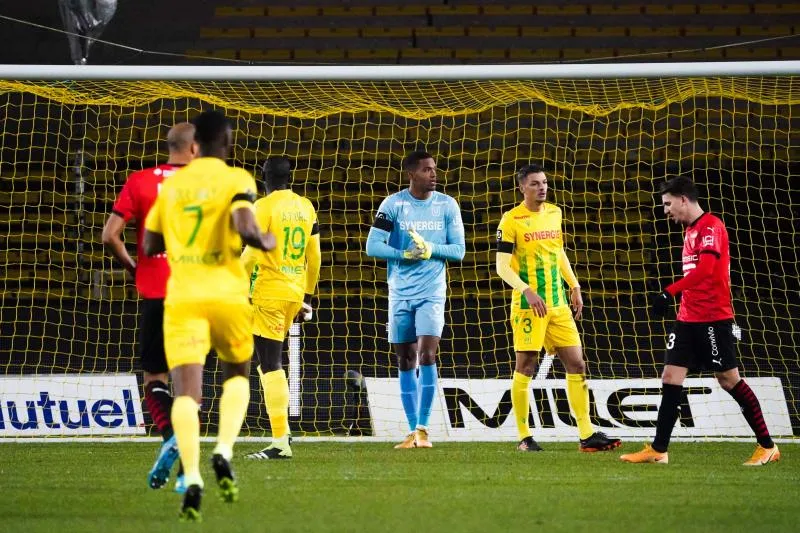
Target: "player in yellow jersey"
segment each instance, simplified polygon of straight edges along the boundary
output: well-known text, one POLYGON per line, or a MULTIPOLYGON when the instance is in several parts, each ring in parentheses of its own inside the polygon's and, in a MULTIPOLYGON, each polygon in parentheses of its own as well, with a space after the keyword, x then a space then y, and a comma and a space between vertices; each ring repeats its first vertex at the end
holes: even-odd
POLYGON ((585 380, 585 369, 580 338, 574 319, 580 319, 583 303, 579 284, 564 250, 561 208, 547 202, 547 177, 539 165, 532 164, 522 167, 517 174, 517 184, 524 198, 521 204, 504 213, 497 232, 498 244, 496 266, 498 275, 513 288, 511 307, 511 320, 516 361, 511 390, 512 405, 520 440, 517 448, 522 451, 538 451, 542 449, 532 437, 528 421, 530 405, 530 385, 543 345, 548 353, 556 352, 566 369, 568 402, 578 425, 581 451, 592 452, 615 449, 621 442, 594 430, 590 421, 588 387, 585 380), (569 300, 564 290, 564 280, 570 286, 569 300))
POLYGON ((255 352, 259 364, 258 371, 264 394, 265 403, 272 430, 272 444, 264 449, 245 456, 251 459, 288 459, 292 457, 288 420, 289 386, 282 365, 282 351, 285 338, 294 320, 310 320, 312 315, 311 300, 316 288, 321 265, 320 237, 316 211, 309 200, 293 192, 289 186, 291 166, 286 157, 273 157, 265 162, 262 172, 267 194, 255 203, 256 217, 259 226, 277 235, 277 246, 266 253, 247 246, 241 258, 246 270, 251 275, 251 296, 254 314, 253 329, 255 352))
POLYGON ((254 216, 253 203, 257 197, 254 178, 246 170, 229 167, 225 162, 232 144, 232 129, 224 115, 216 111, 205 111, 196 118, 194 139, 200 156, 165 181, 145 223, 144 252, 148 257, 166 251, 171 273, 167 286, 164 316, 164 340, 167 363, 174 383, 175 395, 171 413, 172 423, 184 469, 186 489, 180 515, 181 521, 199 521, 203 484, 199 469, 200 439, 199 409, 202 395, 202 376, 206 355, 212 346, 217 350, 224 379, 219 405, 219 430, 212 463, 223 500, 231 502, 238 498, 238 490, 230 464, 235 441, 240 431, 249 401, 249 368, 253 345, 250 331, 252 315, 248 299, 248 277, 240 261, 242 242, 265 251, 276 247, 275 235, 261 232, 254 216))

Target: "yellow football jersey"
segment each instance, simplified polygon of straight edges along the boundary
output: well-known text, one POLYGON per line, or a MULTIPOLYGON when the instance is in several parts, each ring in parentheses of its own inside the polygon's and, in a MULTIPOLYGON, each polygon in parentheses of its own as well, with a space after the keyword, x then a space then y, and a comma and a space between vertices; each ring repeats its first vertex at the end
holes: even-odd
MULTIPOLYGON (((569 305, 564 290, 564 280, 560 271, 559 255, 563 253, 562 220, 561 208, 545 202, 539 212, 532 212, 522 203, 503 214, 497 233, 498 251, 512 253, 512 267, 523 281, 544 300, 547 307, 555 307, 569 305)), ((519 304, 521 309, 529 308, 528 301, 515 289, 512 296, 514 306, 519 304)))
POLYGON ((219 300, 231 301, 236 298, 247 298, 248 277, 240 261, 242 242, 232 223, 231 212, 244 206, 253 210, 256 186, 253 176, 243 169, 230 167, 219 158, 203 157, 194 160, 163 182, 158 196, 146 220, 146 229, 163 235, 171 271, 167 286, 166 301, 219 300))
POLYGON ((295 302, 302 302, 306 293, 313 294, 317 283, 320 257, 319 228, 316 212, 310 201, 288 189, 273 192, 255 202, 256 219, 263 231, 271 231, 276 237, 277 247, 267 253, 247 246, 241 261, 251 273, 251 296, 253 303, 261 303, 268 300, 279 300, 295 302), (307 272, 313 274, 310 280, 307 272))

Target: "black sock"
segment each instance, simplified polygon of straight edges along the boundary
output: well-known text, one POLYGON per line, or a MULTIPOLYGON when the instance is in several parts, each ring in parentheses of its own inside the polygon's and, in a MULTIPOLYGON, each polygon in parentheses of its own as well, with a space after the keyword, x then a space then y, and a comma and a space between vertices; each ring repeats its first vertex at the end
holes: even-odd
POLYGON ((145 402, 155 425, 165 441, 172 437, 173 433, 170 418, 173 399, 166 384, 160 381, 153 381, 148 383, 145 389, 145 402))
POLYGON ((681 398, 682 389, 682 385, 665 384, 662 386, 662 398, 658 413, 656 435, 653 442, 652 447, 655 451, 663 453, 667 451, 669 444, 672 432, 679 415, 679 406, 681 398))
POLYGON ((765 448, 772 448, 774 445, 765 422, 763 416, 759 401, 752 390, 742 378, 728 393, 737 401, 740 406, 743 414, 754 433, 759 444, 765 448))

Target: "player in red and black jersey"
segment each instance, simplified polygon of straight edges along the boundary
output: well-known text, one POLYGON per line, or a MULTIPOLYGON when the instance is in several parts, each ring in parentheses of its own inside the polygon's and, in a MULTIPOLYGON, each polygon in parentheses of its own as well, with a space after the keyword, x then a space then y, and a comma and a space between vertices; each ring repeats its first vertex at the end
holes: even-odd
MULTIPOLYGON (((139 325, 139 352, 143 373, 146 406, 163 440, 157 459, 148 476, 148 482, 151 488, 160 488, 168 481, 170 469, 179 456, 170 419, 172 399, 168 385, 168 370, 164 348, 163 325, 164 303, 167 282, 170 272, 165 253, 151 258, 145 255, 142 249, 145 219, 157 197, 162 181, 195 158, 194 127, 191 123, 179 123, 170 129, 167 138, 169 157, 167 163, 132 173, 128 178, 115 203, 103 229, 102 240, 114 256, 135 279, 138 292, 141 298, 139 325), (130 256, 122 239, 122 234, 127 223, 133 220, 136 224, 137 240, 137 261, 130 256)), ((176 491, 184 490, 179 473, 176 491)))
POLYGON ((656 435, 652 445, 646 445, 642 451, 620 456, 623 461, 638 463, 668 463, 667 450, 673 428, 677 420, 683 382, 689 370, 713 371, 721 387, 737 401, 748 423, 756 435, 758 445, 752 457, 744 464, 748 466, 762 465, 780 460, 780 452, 770 437, 759 402, 752 390, 740 376, 736 351, 739 329, 735 325, 730 290, 730 261, 728 235, 724 223, 711 213, 707 213, 698 205, 698 191, 692 180, 686 177, 676 177, 663 184, 660 189, 665 214, 674 221, 686 226, 682 256, 684 277, 668 286, 652 300, 652 313, 661 318, 673 302, 674 297, 681 293, 680 307, 674 327, 668 337, 664 371, 662 375, 663 389, 661 402, 658 413, 656 435))

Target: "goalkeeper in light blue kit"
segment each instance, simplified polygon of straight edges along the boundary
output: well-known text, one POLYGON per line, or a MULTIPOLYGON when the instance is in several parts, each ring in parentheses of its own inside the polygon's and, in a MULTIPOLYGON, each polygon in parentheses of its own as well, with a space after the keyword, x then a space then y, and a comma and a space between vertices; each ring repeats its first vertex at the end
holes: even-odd
POLYGON ((436 166, 433 156, 423 151, 414 151, 403 160, 403 168, 409 179, 409 188, 388 197, 381 203, 368 237, 366 247, 367 256, 388 260, 389 310, 388 337, 397 356, 401 397, 410 432, 395 449, 430 448, 428 425, 437 385, 436 354, 443 329, 446 298, 446 261, 462 261, 465 253, 464 230, 459 206, 452 197, 436 191, 436 166))

